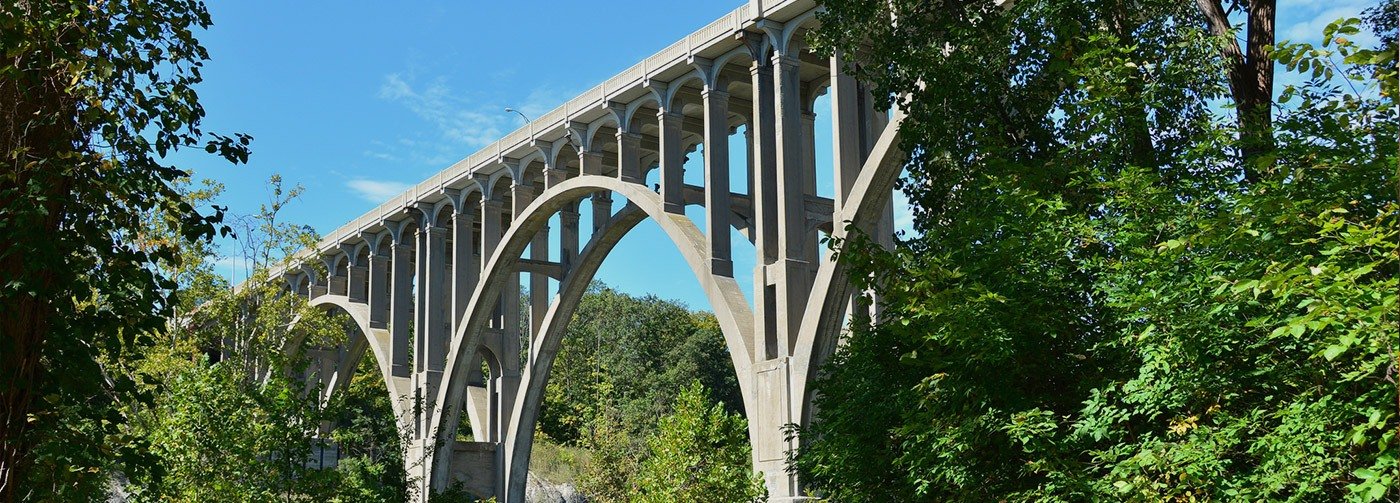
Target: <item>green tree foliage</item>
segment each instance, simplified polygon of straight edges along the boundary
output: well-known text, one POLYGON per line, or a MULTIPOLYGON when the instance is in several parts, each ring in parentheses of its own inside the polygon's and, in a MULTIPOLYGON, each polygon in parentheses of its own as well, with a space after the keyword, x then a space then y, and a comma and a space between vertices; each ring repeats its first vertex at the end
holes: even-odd
POLYGON ((154 484, 139 486, 138 497, 153 500, 188 501, 288 501, 311 496, 323 501, 333 492, 334 472, 317 469, 309 463, 311 446, 308 430, 313 430, 325 412, 315 405, 315 398, 302 396, 300 383, 275 374, 267 383, 249 383, 249 376, 230 365, 196 365, 178 375, 160 397, 158 407, 152 410, 147 438, 167 469, 167 475, 154 484))
MULTIPOLYGON (((720 407, 730 414, 742 414, 742 399, 724 338, 712 313, 691 311, 683 305, 651 296, 632 297, 595 282, 584 296, 564 338, 552 370, 539 425, 541 441, 581 447, 589 454, 577 468, 579 489, 593 501, 628 501, 637 494, 639 469, 648 456, 646 440, 663 416, 672 412, 675 400, 695 380, 714 392, 720 407)), ((747 447, 746 435, 740 443, 747 447)))
POLYGON ((700 379, 731 412, 742 412, 742 400, 729 354, 717 322, 711 313, 691 311, 683 305, 652 296, 632 297, 595 282, 584 296, 567 330, 552 370, 539 428, 551 438, 563 442, 574 442, 586 436, 600 412, 599 403, 606 401, 618 409, 617 425, 636 438, 641 439, 670 408, 672 400, 693 379, 700 379))
POLYGON ((678 501, 728 503, 760 500, 764 492, 763 479, 752 472, 746 420, 742 416, 728 412, 721 404, 711 402, 702 384, 695 380, 678 394, 672 406, 673 411, 659 420, 656 432, 647 439, 647 451, 636 478, 636 491, 631 501, 647 503, 674 502, 678 501))
POLYGON ((111 371, 97 362, 123 359, 165 329, 174 283, 160 272, 179 261, 178 242, 207 240, 215 233, 222 212, 201 214, 176 186, 187 174, 164 159, 179 148, 200 147, 235 163, 247 161, 249 136, 230 138, 200 131, 203 110, 192 87, 200 82, 200 66, 208 56, 193 34, 211 23, 204 5, 196 0, 169 0, 152 2, 18 1, 0 5, 0 146, 4 167, 0 174, 0 362, 0 490, 0 500, 59 498, 103 484, 106 468, 117 465, 134 474, 146 466, 145 448, 121 430, 126 418, 118 405, 122 400, 137 399, 137 375, 111 371), (172 240, 143 240, 144 223, 157 218, 173 231, 172 240))
POLYGON ((875 325, 858 324, 816 383, 818 415, 793 463, 813 491, 838 501, 1059 500, 1378 500, 1395 495, 1397 446, 1396 329, 1397 216, 1394 1, 1380 6, 1382 48, 1356 46, 1357 20, 1330 25, 1320 47, 1288 43, 1262 48, 1304 82, 1283 88, 1268 132, 1240 132, 1262 121, 1233 121, 1229 41, 1210 33, 1197 4, 1170 1, 970 2, 856 1, 829 1, 815 40, 819 47, 846 53, 879 96, 907 96, 898 103, 910 113, 902 132, 910 160, 903 188, 914 204, 916 233, 887 251, 856 235, 844 255, 859 286, 880 292, 883 314, 875 325))
POLYGON ((340 450, 341 459, 337 468, 340 475, 338 494, 343 502, 372 501, 406 501, 409 490, 401 434, 395 425, 400 418, 395 417, 388 392, 372 355, 366 353, 355 373, 348 388, 331 403, 331 410, 336 416, 336 427, 331 435, 340 450))
MULTIPOLYGON (((309 362, 305 355, 308 348, 344 345, 358 330, 346 314, 310 308, 305 296, 286 292, 286 282, 269 278, 269 267, 316 240, 306 228, 279 220, 280 212, 300 194, 301 187, 284 188, 279 176, 270 180, 272 199, 256 213, 232 219, 239 230, 240 261, 248 265, 250 279, 235 290, 213 273, 208 249, 185 249, 199 265, 172 275, 180 279, 183 313, 169 332, 169 341, 145 348, 140 357, 126 362, 126 367, 169 385, 150 387, 155 407, 133 407, 131 434, 148 442, 163 477, 132 477, 128 489, 135 499, 145 501, 334 501, 403 500, 408 495, 405 468, 392 406, 371 354, 362 358, 349 386, 325 405, 320 400, 322 390, 304 381, 309 362), (336 469, 325 469, 327 455, 339 457, 336 469), (317 448, 335 442, 340 455, 317 448)), ((217 194, 211 189, 195 195, 202 198, 217 194)))

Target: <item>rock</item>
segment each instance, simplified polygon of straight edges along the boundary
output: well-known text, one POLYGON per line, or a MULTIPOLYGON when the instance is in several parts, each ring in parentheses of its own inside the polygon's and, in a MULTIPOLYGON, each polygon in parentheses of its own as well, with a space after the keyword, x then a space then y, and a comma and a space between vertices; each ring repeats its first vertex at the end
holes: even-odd
POLYGON ((537 476, 533 473, 529 473, 527 478, 526 499, 527 503, 587 503, 587 499, 571 484, 567 483, 561 484, 555 484, 537 476))

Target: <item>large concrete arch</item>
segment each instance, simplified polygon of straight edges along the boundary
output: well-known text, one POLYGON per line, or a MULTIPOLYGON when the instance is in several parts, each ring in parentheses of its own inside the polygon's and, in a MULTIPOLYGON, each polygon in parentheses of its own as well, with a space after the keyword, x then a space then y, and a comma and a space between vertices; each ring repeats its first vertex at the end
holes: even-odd
MULTIPOLYGON (((794 358, 794 373, 803 377, 794 381, 795 395, 802 398, 798 417, 808 425, 812 411, 811 394, 807 387, 826 358, 834 352, 842 329, 847 301, 852 292, 844 260, 824 261, 818 270, 801 323, 794 358)), ((852 196, 839 210, 833 226, 833 236, 840 238, 847 235, 846 223, 868 230, 878 221, 885 206, 891 199, 895 184, 904 166, 905 156, 899 145, 899 128, 905 116, 897 110, 890 123, 879 137, 870 156, 866 161, 853 187, 852 196)))
MULTIPOLYGON (((392 376, 390 354, 390 333, 387 329, 373 328, 369 320, 369 306, 363 303, 350 301, 349 297, 342 295, 322 295, 309 300, 309 307, 324 310, 338 309, 346 313, 357 327, 359 336, 352 336, 347 342, 350 346, 349 357, 338 363, 334 378, 327 387, 327 392, 321 399, 328 400, 335 392, 342 391, 348 386, 349 379, 367 348, 374 356, 381 380, 389 397, 396 420, 401 426, 408 411, 406 400, 409 383, 407 378, 392 376)), ((284 353, 289 354, 299 351, 306 334, 296 329, 302 318, 298 315, 290 324, 291 337, 284 346, 284 353)))
POLYGON ((531 353, 534 357, 525 373, 509 419, 510 423, 504 441, 505 501, 523 501, 535 430, 553 362, 561 346, 564 332, 589 284, 606 257, 620 240, 648 215, 635 205, 629 204, 610 220, 581 253, 579 263, 563 283, 543 322, 541 336, 532 344, 531 353))
MULTIPOLYGON (((664 212, 660 195, 640 185, 602 176, 588 175, 567 180, 541 194, 518 218, 505 235, 482 274, 467 311, 468 315, 452 338, 443 384, 439 391, 437 403, 443 405, 435 410, 431 424, 436 428, 431 438, 449 438, 458 421, 465 384, 464 368, 471 353, 480 343, 480 333, 490 310, 483 307, 495 303, 505 280, 514 269, 524 249, 555 213, 565 206, 600 191, 616 192, 657 222, 683 256, 706 292, 725 338, 737 371, 743 376, 752 362, 752 312, 735 278, 710 274, 707 238, 687 217, 664 212)), ((446 463, 436 463, 437 481, 446 481, 446 463)), ((752 400, 747 383, 741 377, 740 382, 746 405, 752 400)), ((437 459, 444 459, 447 442, 439 441, 437 459)), ((606 229, 600 236, 608 236, 606 229)))

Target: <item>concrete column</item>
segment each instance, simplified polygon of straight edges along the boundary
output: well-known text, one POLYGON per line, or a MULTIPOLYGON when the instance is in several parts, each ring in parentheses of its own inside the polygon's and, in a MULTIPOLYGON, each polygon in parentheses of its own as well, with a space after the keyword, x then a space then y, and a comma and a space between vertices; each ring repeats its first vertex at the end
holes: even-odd
MULTIPOLYGON (((519 349, 522 337, 521 329, 521 274, 518 268, 509 274, 507 282, 501 293, 503 299, 504 339, 502 348, 509 346, 513 349, 503 349, 500 357, 503 361, 503 365, 508 365, 507 361, 519 361, 519 349)), ((534 198, 533 186, 515 182, 512 186, 512 225, 523 216, 523 212, 534 198)), ((531 258, 535 258, 538 240, 539 234, 531 238, 531 258)), ((548 231, 542 229, 541 234, 548 231)))
POLYGON ((778 356, 792 355, 811 282, 806 246, 807 242, 805 200, 804 188, 812 174, 808 173, 802 157, 803 140, 802 135, 799 63, 795 53, 783 54, 775 52, 772 63, 775 95, 775 135, 777 154, 776 180, 782 181, 777 192, 778 230, 778 259, 769 269, 767 277, 776 288, 779 308, 776 321, 778 356))
MULTIPOLYGON (((854 79, 843 71, 844 63, 839 53, 831 57, 829 94, 831 98, 834 189, 834 207, 838 213, 845 202, 850 198, 853 185, 858 177, 865 155, 861 148, 860 115, 859 110, 861 90, 854 79)), ((844 222, 834 222, 836 229, 844 226, 844 222)))
POLYGON ((544 184, 545 191, 567 179, 567 171, 550 167, 544 170, 544 184))
POLYGON ((348 283, 346 275, 347 270, 330 270, 328 280, 328 293, 332 295, 344 295, 348 296, 348 283))
POLYGON ((389 308, 390 280, 389 271, 390 255, 380 254, 378 250, 371 250, 368 260, 368 299, 370 323, 373 328, 385 328, 389 319, 389 308))
MULTIPOLYGON (((538 273, 530 273, 529 284, 529 334, 532 339, 538 334, 548 308, 548 276, 538 273)), ((529 255, 532 260, 543 261, 549 261, 549 226, 544 226, 539 232, 534 235, 531 242, 529 255)), ((533 200, 535 195, 531 187, 527 185, 517 184, 513 188, 514 213, 517 219, 523 217, 523 212, 533 200)), ((518 289, 519 279, 519 272, 514 273, 516 289, 515 301, 518 311, 519 295, 518 289)))
POLYGON ((706 89, 702 94, 704 110, 704 158, 706 174, 705 199, 707 233, 710 246, 711 274, 733 276, 733 270, 730 226, 731 210, 730 202, 728 126, 728 106, 729 96, 727 92, 706 89))
POLYGON ((314 299, 328 293, 328 278, 313 274, 311 278, 311 284, 309 290, 308 299, 314 299))
POLYGON ((592 231, 595 235, 605 226, 612 216, 612 203, 611 192, 605 191, 595 192, 591 197, 592 207, 592 231))
MULTIPOLYGON (((418 424, 419 432, 431 432, 431 417, 436 407, 435 398, 442 378, 448 344, 447 337, 446 302, 448 298, 445 270, 447 229, 436 225, 429 219, 425 219, 425 224, 418 234, 418 268, 417 296, 418 316, 414 332, 417 343, 416 373, 413 385, 423 399, 418 424)), ((426 450, 431 439, 423 438, 426 450)), ((433 211, 430 207, 424 211, 433 211)))
POLYGON ((625 182, 644 184, 640 163, 640 148, 641 134, 619 130, 617 134, 619 171, 619 178, 625 182))
MULTIPOLYGON (((481 202, 481 265, 479 269, 484 272, 503 235, 503 220, 504 206, 499 194, 494 194, 483 198, 481 202)), ((501 328, 501 323, 499 317, 493 317, 493 325, 497 328, 501 328)), ((494 309, 499 310, 504 300, 504 293, 494 309)))
POLYGON ((582 175, 601 175, 603 171, 602 163, 603 157, 602 152, 586 151, 580 151, 579 153, 581 172, 582 175))
POLYGON ((755 147, 754 142, 753 126, 750 124, 745 128, 744 137, 746 149, 746 191, 752 200, 754 192, 755 157, 754 152, 755 147))
POLYGON ((774 73, 770 63, 760 58, 751 65, 753 112, 751 116, 750 193, 753 210, 753 227, 751 231, 757 255, 754 277, 755 327, 755 345, 759 350, 759 360, 775 358, 779 355, 777 340, 777 313, 776 287, 769 274, 770 265, 777 260, 779 246, 777 233, 778 215, 777 206, 778 178, 776 169, 777 159, 777 147, 775 142, 774 73))
POLYGON ((421 289, 423 293, 419 303, 424 306, 424 329, 420 331, 425 341, 424 369, 440 373, 444 369, 448 343, 447 329, 450 325, 447 315, 447 302, 450 298, 451 292, 446 276, 446 245, 448 229, 440 226, 430 226, 425 229, 426 264, 423 268, 425 274, 421 289))
POLYGON ((414 262, 415 278, 414 289, 415 305, 413 326, 414 354, 414 372, 421 372, 426 369, 425 348, 427 325, 427 309, 424 302, 427 297, 426 289, 428 285, 427 276, 428 255, 427 236, 426 229, 420 228, 415 235, 415 258, 414 262))
MULTIPOLYGON (((530 339, 532 340, 539 335, 541 327, 549 307, 549 276, 543 273, 530 273, 529 293, 530 339)), ((530 256, 532 260, 544 262, 549 261, 549 229, 546 225, 532 240, 530 256)))
POLYGON ((347 267, 348 284, 347 295, 351 302, 365 302, 367 291, 367 280, 368 268, 364 265, 353 265, 353 263, 347 267))
MULTIPOLYGON (((413 264, 414 246, 403 239, 398 239, 392 246, 392 293, 390 303, 389 327, 391 335, 391 354, 392 376, 409 377, 412 373, 412 338, 411 325, 414 311, 413 284, 414 271, 413 264)), ((401 237, 411 239, 409 235, 401 237)))
POLYGON ((684 157, 681 151, 681 124, 684 118, 682 114, 663 110, 658 113, 659 128, 660 168, 660 174, 663 208, 665 212, 676 214, 684 214, 683 184, 684 157))
POLYGON ((561 229, 560 252, 560 261, 563 265, 563 269, 566 275, 578 261, 579 249, 579 215, 578 202, 570 202, 560 212, 561 229))
MULTIPOLYGON (((805 175, 803 191, 805 196, 817 196, 816 180, 815 135, 815 113, 805 110, 801 115, 801 131, 802 135, 801 144, 802 168, 805 175)), ((814 281, 820 261, 820 251, 818 247, 819 231, 814 227, 808 230, 805 207, 802 213, 803 241, 802 247, 805 252, 801 259, 808 263, 809 285, 814 281)))
POLYGON ((466 208, 453 215, 453 234, 452 300, 451 330, 454 337, 464 316, 479 278, 479 266, 474 260, 473 251, 475 247, 474 238, 475 213, 466 208))

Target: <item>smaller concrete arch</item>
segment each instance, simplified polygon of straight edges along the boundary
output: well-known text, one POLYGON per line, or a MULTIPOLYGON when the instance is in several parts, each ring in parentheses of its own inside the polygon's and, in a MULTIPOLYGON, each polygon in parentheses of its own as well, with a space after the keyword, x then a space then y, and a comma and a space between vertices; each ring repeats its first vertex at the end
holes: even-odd
POLYGON ((795 45, 801 44, 802 40, 794 40, 794 35, 799 29, 814 26, 817 22, 816 13, 825 11, 824 7, 820 7, 805 12, 790 20, 780 23, 764 20, 759 22, 758 27, 766 33, 766 38, 771 48, 779 54, 787 54, 794 49, 798 49, 795 45))
MULTIPOLYGON (((369 310, 366 304, 350 301, 348 297, 337 295, 324 295, 310 301, 309 307, 322 310, 337 309, 347 314, 356 326, 360 335, 364 338, 364 345, 373 354, 392 407, 401 431, 410 425, 406 422, 411 416, 408 404, 410 383, 407 378, 392 377, 389 351, 390 335, 387 329, 373 328, 369 322, 369 310)), ((300 315, 291 322, 293 338, 288 340, 283 353, 288 354, 299 350, 305 334, 299 332, 294 328, 302 321, 300 315)), ((344 374, 347 378, 339 379, 341 387, 348 385, 348 377, 354 366, 358 364, 358 358, 354 358, 355 362, 341 362, 351 364, 344 374)), ((354 355, 353 346, 350 355, 354 355)), ((329 393, 324 399, 330 399, 329 393)), ((334 384, 330 389, 335 390, 334 384)))
POLYGON ((347 251, 342 248, 338 247, 331 250, 326 254, 321 257, 327 268, 327 274, 330 276, 337 276, 344 272, 349 263, 352 259, 347 251))
POLYGON ((640 127, 634 120, 636 112, 643 106, 649 103, 654 104, 659 108, 662 108, 664 94, 669 87, 664 82, 653 82, 646 87, 647 93, 640 97, 628 103, 625 108, 623 124, 627 124, 629 132, 640 132, 640 127))
POLYGON ((411 244, 413 233, 408 231, 416 231, 419 225, 417 219, 408 214, 407 217, 397 221, 386 221, 384 224, 388 230, 389 237, 392 237, 391 244, 398 245, 411 244))
POLYGON ((686 73, 674 79, 668 84, 664 93, 662 109, 670 111, 679 111, 676 102, 679 94, 686 84, 692 81, 699 82, 702 90, 707 89, 711 86, 711 78, 706 64, 703 69, 699 66, 693 64, 691 69, 686 73))
POLYGON ((828 93, 831 78, 829 73, 802 84, 801 99, 802 99, 801 108, 803 112, 811 113, 815 113, 815 103, 821 97, 828 93))
POLYGON ((708 80, 708 84, 716 86, 716 88, 728 91, 725 87, 732 83, 727 79, 723 78, 723 74, 728 65, 739 60, 748 60, 751 64, 755 57, 749 47, 741 46, 730 50, 714 59, 711 65, 710 72, 711 74, 708 80))
POLYGON ((621 129, 620 120, 616 113, 609 113, 590 123, 586 126, 584 143, 586 147, 595 151, 601 150, 602 143, 597 142, 596 137, 599 130, 606 126, 610 125, 615 129, 621 129))
POLYGON ((518 163, 514 165, 507 163, 503 163, 507 168, 498 171, 487 176, 485 184, 481 185, 484 193, 494 198, 504 194, 499 191, 502 186, 502 180, 505 180, 506 193, 508 193, 508 188, 519 180, 519 170, 518 163))
POLYGON ((372 253, 372 246, 369 239, 366 239, 363 233, 356 238, 354 242, 346 243, 343 247, 351 258, 350 265, 355 266, 362 266, 366 265, 363 258, 372 253))
POLYGON ((309 277, 301 269, 290 269, 283 274, 283 278, 286 283, 287 290, 295 294, 306 296, 309 292, 309 277))
POLYGON ((388 228, 389 223, 385 221, 382 225, 386 228, 373 232, 365 231, 360 233, 359 237, 364 243, 369 254, 378 255, 386 255, 390 251, 389 247, 393 240, 393 234, 388 228))
POLYGON ((565 136, 555 140, 549 144, 547 154, 547 164, 556 169, 562 169, 576 159, 580 147, 572 137, 573 135, 572 131, 566 131, 565 136), (572 156, 564 157, 566 150, 572 156))
POLYGON ((549 153, 540 145, 536 144, 531 146, 529 153, 519 159, 520 173, 516 174, 518 179, 526 173, 533 171, 530 167, 532 163, 537 162, 544 164, 545 166, 549 166, 551 157, 549 153))

